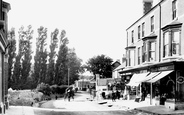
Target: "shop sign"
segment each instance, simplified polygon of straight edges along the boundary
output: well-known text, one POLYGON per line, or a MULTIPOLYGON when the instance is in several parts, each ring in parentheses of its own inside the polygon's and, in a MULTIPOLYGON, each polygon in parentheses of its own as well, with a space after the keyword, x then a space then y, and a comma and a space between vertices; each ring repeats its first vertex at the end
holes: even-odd
POLYGON ((184 83, 184 77, 183 76, 179 76, 177 79, 177 83, 182 84, 184 83))
POLYGON ((165 66, 163 67, 159 67, 158 69, 159 71, 170 70, 174 69, 174 66, 165 66))
POLYGON ((151 68, 152 73, 154 71, 160 71, 173 70, 174 68, 174 66, 172 65, 170 66, 165 66, 161 67, 151 68))

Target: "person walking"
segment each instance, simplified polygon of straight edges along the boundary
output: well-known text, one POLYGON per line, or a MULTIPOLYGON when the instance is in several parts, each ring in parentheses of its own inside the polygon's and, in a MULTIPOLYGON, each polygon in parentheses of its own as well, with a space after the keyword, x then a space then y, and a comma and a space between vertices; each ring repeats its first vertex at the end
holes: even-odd
POLYGON ((116 94, 112 89, 112 101, 115 102, 116 100, 116 94))

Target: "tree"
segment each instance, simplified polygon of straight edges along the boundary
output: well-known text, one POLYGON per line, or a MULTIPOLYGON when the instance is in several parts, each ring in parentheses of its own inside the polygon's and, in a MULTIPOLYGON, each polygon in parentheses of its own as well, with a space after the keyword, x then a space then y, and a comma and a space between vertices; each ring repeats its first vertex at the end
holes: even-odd
POLYGON ((26 30, 25 30, 23 26, 19 29, 18 34, 19 32, 19 44, 18 53, 16 57, 14 67, 13 74, 14 84, 15 82, 14 87, 16 89, 23 89, 27 88, 27 80, 29 76, 29 73, 31 69, 31 61, 32 57, 31 54, 32 56, 31 43, 32 45, 31 41, 33 37, 33 31, 31 26, 28 26, 26 30))
POLYGON ((70 84, 72 84, 76 81, 74 80, 78 80, 79 76, 79 74, 82 70, 81 69, 81 64, 82 60, 78 58, 75 52, 75 49, 69 49, 68 56, 69 65, 70 71, 69 72, 70 80, 70 84))
POLYGON ((34 70, 33 74, 34 78, 33 78, 35 86, 35 87, 40 83, 45 82, 45 80, 47 69, 47 52, 46 47, 47 43, 46 45, 47 33, 47 28, 45 28, 41 26, 42 27, 38 28, 37 33, 38 31, 38 37, 36 39, 36 53, 34 59, 34 70))
POLYGON ((98 55, 98 56, 91 58, 87 61, 86 65, 86 69, 94 74, 94 75, 99 74, 101 78, 111 78, 112 76, 112 71, 111 67, 112 59, 104 55, 98 55))
POLYGON ((60 40, 59 49, 57 57, 56 64, 55 83, 60 85, 63 84, 61 85, 66 85, 68 80, 67 81, 68 71, 68 48, 67 44, 69 43, 68 39, 65 37, 66 33, 65 30, 63 30, 60 35, 60 40))
POLYGON ((49 61, 48 65, 47 76, 46 83, 51 84, 49 85, 54 84, 55 72, 55 61, 56 53, 56 49, 58 46, 58 36, 57 38, 59 31, 60 30, 56 29, 51 33, 51 43, 49 49, 50 47, 49 57, 49 61))
POLYGON ((16 52, 16 45, 15 34, 15 30, 16 29, 12 28, 11 29, 8 33, 8 41, 9 45, 8 54, 9 55, 8 60, 8 88, 12 87, 16 80, 15 79, 17 78, 13 77, 13 66, 15 62, 16 52))
POLYGON ((21 58, 21 86, 22 84, 21 88, 24 89, 29 88, 27 84, 28 84, 27 80, 30 74, 31 66, 32 52, 33 54, 31 47, 32 49, 32 43, 31 41, 33 37, 33 33, 32 26, 28 26, 27 30, 24 30, 24 28, 21 28, 19 31, 19 39, 20 39, 19 43, 22 48, 22 50, 21 50, 23 54, 21 58))

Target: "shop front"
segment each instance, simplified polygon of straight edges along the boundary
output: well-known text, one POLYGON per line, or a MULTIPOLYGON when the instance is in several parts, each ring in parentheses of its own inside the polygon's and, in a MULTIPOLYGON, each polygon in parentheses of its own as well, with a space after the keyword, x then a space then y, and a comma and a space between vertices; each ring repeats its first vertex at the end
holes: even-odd
POLYGON ((128 70, 122 71, 122 74, 129 72, 133 73, 132 78, 131 76, 130 82, 127 83, 127 85, 135 84, 135 86, 137 82, 137 88, 136 95, 140 95, 142 99, 140 100, 144 101, 144 100, 148 102, 149 104, 154 105, 165 105, 165 107, 175 110, 182 109, 184 109, 184 61, 171 61, 167 62, 161 62, 153 64, 148 65, 143 67, 133 68, 128 70), (136 78, 137 80, 137 81, 135 80, 136 78))

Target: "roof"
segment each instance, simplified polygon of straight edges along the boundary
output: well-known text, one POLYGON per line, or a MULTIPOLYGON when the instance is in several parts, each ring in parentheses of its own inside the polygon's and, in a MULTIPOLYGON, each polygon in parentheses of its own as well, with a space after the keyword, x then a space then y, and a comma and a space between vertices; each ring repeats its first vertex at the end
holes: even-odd
POLYGON ((146 13, 136 21, 130 26, 126 29, 126 31, 134 25, 144 17, 152 11, 164 1, 166 0, 160 0, 160 2, 153 7, 152 6, 151 10, 146 13))
POLYGON ((176 20, 167 25, 162 28, 162 30, 167 30, 169 28, 174 28, 182 25, 182 23, 176 20))
POLYGON ((115 69, 112 71, 117 71, 121 69, 124 69, 126 65, 126 63, 124 63, 120 65, 115 69))

